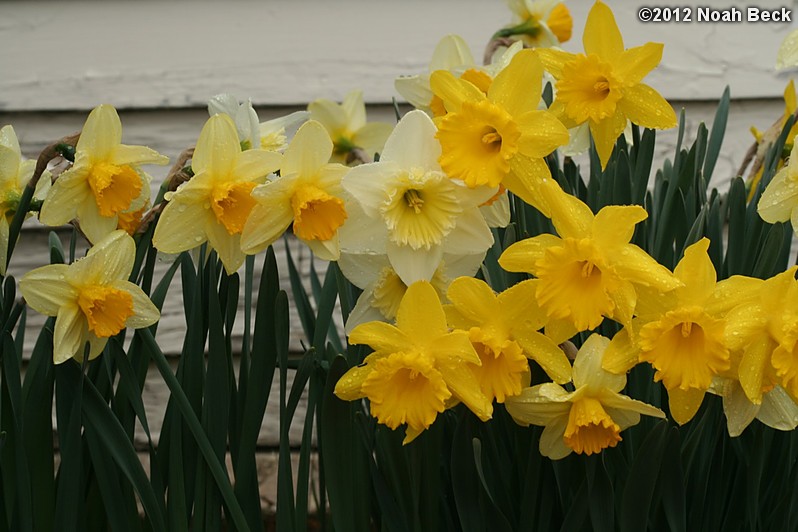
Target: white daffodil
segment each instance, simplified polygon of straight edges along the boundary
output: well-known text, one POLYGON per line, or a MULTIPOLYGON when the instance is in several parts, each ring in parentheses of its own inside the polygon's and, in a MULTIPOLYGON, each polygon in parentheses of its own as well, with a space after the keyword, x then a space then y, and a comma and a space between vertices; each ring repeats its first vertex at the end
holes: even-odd
POLYGON ((362 150, 364 156, 370 160, 376 153, 380 153, 386 140, 393 128, 392 124, 377 122, 366 123, 366 111, 361 90, 356 90, 347 94, 341 104, 325 99, 318 99, 308 104, 309 118, 318 121, 326 130, 335 146, 330 162, 349 163, 358 160, 357 150, 362 150))
POLYGON ((578 351, 573 368, 573 382, 575 389, 572 393, 556 383, 547 383, 524 389, 520 395, 507 398, 505 403, 507 410, 518 424, 544 426, 539 445, 541 454, 555 460, 567 457, 571 452, 594 454, 608 447, 614 447, 622 439, 619 432, 638 423, 642 414, 664 419, 665 415, 660 409, 618 393, 626 386, 626 376, 612 374, 602 369, 601 364, 603 355, 609 343, 609 339, 593 333, 578 351))
MULTIPOLYGON (((36 160, 23 160, 16 133, 10 124, 0 129, 0 275, 6 275, 7 253, 9 241, 9 225, 15 214, 24 188, 33 175, 36 164, 36 160)), ((38 181, 34 195, 34 199, 42 200, 47 194, 51 181, 50 173, 46 171, 38 181)))
POLYGON ((268 151, 283 151, 287 145, 286 129, 299 124, 307 119, 310 114, 306 111, 297 111, 284 116, 261 123, 257 114, 252 105, 251 99, 241 104, 232 94, 219 94, 210 99, 208 103, 208 110, 210 115, 219 114, 225 114, 231 117, 234 121, 243 149, 262 149, 268 151))
POLYGON ((282 157, 279 153, 261 150, 242 151, 234 123, 226 114, 216 114, 207 121, 200 134, 191 162, 195 176, 167 196, 168 203, 160 217, 153 238, 153 246, 165 253, 177 253, 195 248, 208 241, 211 247, 216 250, 228 274, 232 275, 243 264, 245 257, 240 244, 242 230, 256 202, 251 195, 253 188, 265 181, 267 175, 279 168, 282 157))
MULTIPOLYGON (((371 321, 382 321, 393 322, 401 301, 408 288, 392 267, 386 255, 362 254, 342 254, 338 262, 341 271, 348 280, 363 291, 352 310, 345 324, 347 335, 359 324, 371 321)), ((475 254, 455 256, 444 255, 430 282, 442 300, 445 300, 446 291, 450 283, 455 279, 462 276, 471 276, 475 274, 484 260, 485 252, 475 254)))
POLYGON ((40 212, 40 221, 47 225, 56 226, 65 224, 74 219, 79 221, 81 230, 92 243, 96 243, 106 235, 119 227, 120 214, 136 212, 146 205, 150 197, 150 177, 139 170, 139 164, 168 164, 168 158, 147 147, 121 144, 122 131, 119 116, 111 105, 100 105, 89 114, 76 146, 74 164, 58 178, 52 186, 40 212))
POLYGON ((387 254, 391 266, 406 286, 418 280, 431 280, 444 255, 472 255, 485 252, 493 242, 492 234, 477 207, 496 193, 497 188, 479 187, 471 189, 460 182, 451 179, 442 171, 438 161, 441 151, 440 145, 435 139, 436 127, 424 112, 416 110, 405 115, 387 141, 381 160, 354 168, 343 178, 343 186, 360 206, 350 211, 350 219, 341 230, 341 251, 352 253, 387 254))
POLYGON ((262 250, 279 238, 292 222, 294 234, 309 246, 316 256, 325 260, 337 260, 340 254, 338 231, 348 217, 341 186, 341 179, 348 169, 344 165, 328 162, 333 150, 333 144, 322 125, 311 119, 300 128, 286 150, 280 172, 280 176, 254 189, 252 195, 256 204, 243 230, 241 241, 242 249, 250 255, 262 250))
POLYGON ((87 256, 70 265, 56 264, 40 267, 26 274, 20 281, 20 290, 28 305, 42 314, 56 317, 53 340, 53 361, 58 364, 72 358, 82 361, 85 343, 90 343, 89 358, 93 359, 101 353, 109 338, 117 334, 126 327, 141 328, 151 325, 159 319, 160 315, 158 310, 141 288, 127 280, 131 273, 135 257, 135 242, 126 232, 118 230, 106 236, 90 249, 87 256))

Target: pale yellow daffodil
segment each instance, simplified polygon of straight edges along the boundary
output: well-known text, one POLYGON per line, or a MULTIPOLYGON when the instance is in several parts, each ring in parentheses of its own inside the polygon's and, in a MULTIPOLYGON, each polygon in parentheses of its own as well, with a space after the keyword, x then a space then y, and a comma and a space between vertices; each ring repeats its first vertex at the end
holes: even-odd
POLYGON ((53 334, 54 363, 59 364, 73 357, 82 361, 86 343, 90 343, 89 358, 93 359, 101 353, 109 338, 127 327, 136 329, 150 326, 160 318, 159 311, 144 292, 136 285, 128 281, 135 258, 135 242, 123 230, 110 233, 89 250, 88 255, 70 265, 56 264, 40 267, 26 274, 20 281, 20 290, 28 305, 42 314, 57 317, 53 334))
POLYGON ((437 137, 440 141, 442 152, 440 159, 441 168, 452 178, 463 180, 470 187, 483 186, 496 187, 502 185, 535 207, 541 208, 536 190, 540 181, 551 176, 543 158, 568 141, 568 131, 552 114, 538 109, 542 88, 542 66, 532 50, 523 50, 514 55, 508 66, 502 70, 490 84, 486 94, 477 86, 446 71, 433 72, 431 79, 432 89, 442 100, 448 113, 439 120, 437 137))
POLYGON ((134 212, 142 208, 150 198, 150 178, 138 168, 143 164, 168 164, 168 158, 147 147, 121 144, 122 131, 119 116, 111 105, 101 105, 93 110, 87 119, 75 148, 75 162, 68 170, 61 174, 52 186, 40 212, 40 221, 47 225, 58 226, 77 218, 83 232, 92 244, 118 228, 120 214, 134 212))
POLYGON ((537 52, 546 69, 556 80, 556 97, 550 109, 569 129, 588 122, 602 166, 606 167, 616 141, 626 127, 628 121, 646 128, 667 129, 676 126, 676 117, 672 107, 651 87, 640 81, 660 63, 663 44, 651 43, 625 50, 622 37, 610 8, 598 0, 589 13, 583 36, 584 54, 574 54, 552 49, 538 49, 537 52))
POLYGON ((216 114, 207 121, 200 134, 192 159, 191 165, 195 175, 166 198, 169 202, 160 216, 153 238, 153 245, 160 251, 167 253, 177 253, 195 248, 207 241, 217 252, 228 274, 236 272, 244 262, 245 256, 240 244, 242 230, 256 202, 251 195, 252 189, 264 182, 268 174, 279 168, 282 157, 279 153, 261 150, 242 151, 235 125, 227 115, 216 114))
POLYGON ((536 290, 537 302, 552 320, 545 331, 557 342, 562 342, 577 332, 592 329, 600 325, 605 316, 627 325, 631 320, 637 299, 636 286, 645 286, 664 293, 682 284, 670 271, 658 263, 643 250, 630 242, 637 224, 648 216, 642 206, 605 206, 595 216, 588 206, 575 197, 566 193, 550 180, 545 180, 540 187, 541 197, 550 213, 552 222, 559 236, 544 234, 517 242, 505 250, 498 262, 506 271, 531 273, 539 279, 536 290))
POLYGON ((309 118, 317 121, 323 125, 334 144, 334 149, 330 162, 344 163, 348 164, 358 160, 354 150, 362 150, 369 160, 377 153, 381 152, 384 145, 393 128, 391 124, 379 122, 366 122, 366 111, 362 91, 354 90, 346 95, 341 105, 326 99, 318 99, 308 104, 309 118))
POLYGON ((355 328, 350 335, 348 343, 370 345, 374 350, 361 365, 351 368, 336 384, 335 395, 346 401, 369 398, 372 416, 393 430, 403 424, 407 425, 405 444, 409 443, 434 422, 438 414, 459 401, 463 403, 483 421, 492 417, 491 401, 482 393, 478 382, 466 365, 470 363, 479 365, 480 361, 465 331, 449 331, 442 305, 434 288, 429 283, 421 281, 409 286, 397 312, 396 326, 381 322, 364 323, 355 328))
POLYGON ((320 123, 310 120, 301 127, 287 149, 280 170, 280 176, 254 189, 251 194, 256 203, 244 227, 241 237, 241 246, 246 254, 258 253, 279 238, 293 221, 293 233, 311 248, 315 255, 325 260, 338 260, 340 253, 338 230, 348 217, 340 181, 348 168, 338 163, 328 163, 334 146, 320 123))
POLYGON ((493 236, 477 207, 497 191, 487 187, 472 189, 446 176, 438 162, 441 148, 435 139, 436 129, 431 119, 422 111, 416 110, 404 115, 387 141, 380 161, 355 167, 342 179, 343 186, 357 202, 350 213, 350 218, 341 230, 341 246, 343 251, 350 253, 386 254, 394 270, 407 286, 418 280, 431 281, 445 254, 457 256, 483 253, 493 244, 493 236))
POLYGON ((446 294, 452 304, 445 307, 448 321, 453 328, 468 331, 470 340, 481 360, 481 366, 470 365, 486 396, 502 404, 509 397, 520 394, 523 387, 529 385, 530 374, 527 358, 536 361, 553 380, 561 384, 571 381, 571 365, 563 351, 551 340, 538 331, 545 325, 547 318, 535 301, 535 280, 524 281, 496 295, 486 282, 472 278, 462 277, 452 282, 446 294))
POLYGON ((758 280, 737 276, 716 283, 716 272, 708 255, 709 239, 703 238, 686 249, 683 258, 676 267, 673 275, 683 284, 666 294, 641 288, 636 311, 637 317, 613 338, 605 354, 603 368, 614 373, 625 373, 638 362, 649 362, 656 370, 654 381, 662 381, 668 391, 671 415, 677 423, 684 424, 693 418, 714 378, 727 372, 731 368, 730 354, 725 339, 727 334, 724 316, 734 307, 752 298, 758 285, 758 280))
POLYGON ((665 417, 665 413, 655 407, 620 394, 626 384, 626 376, 610 374, 601 368, 601 361, 609 340, 597 334, 592 334, 578 351, 573 368, 573 379, 574 391, 570 392, 558 384, 547 383, 524 389, 520 395, 508 398, 505 404, 508 411, 518 424, 544 426, 539 445, 541 454, 555 460, 562 459, 573 452, 590 455, 616 445, 622 438, 620 432, 638 423, 641 414, 661 418, 665 417))
MULTIPOLYGON (((0 129, 0 275, 5 275, 8 258, 7 254, 9 241, 9 226, 18 208, 23 191, 34 172, 36 164, 36 160, 23 160, 17 136, 12 126, 8 125, 0 129)), ((33 198, 41 201, 47 194, 51 181, 50 173, 46 170, 38 181, 33 198)))

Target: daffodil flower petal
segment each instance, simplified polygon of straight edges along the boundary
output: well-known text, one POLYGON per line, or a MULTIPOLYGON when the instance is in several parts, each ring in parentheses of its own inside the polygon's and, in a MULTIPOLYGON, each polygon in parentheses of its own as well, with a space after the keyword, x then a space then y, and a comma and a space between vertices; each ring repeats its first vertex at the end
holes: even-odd
POLYGON ((320 168, 328 163, 333 150, 333 143, 324 127, 318 121, 309 121, 301 126, 286 150, 281 168, 281 175, 285 176, 294 174, 311 175, 318 173, 320 168))
POLYGON ((550 112, 546 111, 531 110, 517 117, 517 121, 523 132, 519 140, 519 149, 526 155, 532 158, 541 158, 547 156, 560 146, 568 143, 569 136, 568 131, 562 123, 550 112))
POLYGON ((213 222, 207 219, 212 215, 209 210, 198 204, 179 201, 168 202, 161 215, 153 237, 153 242, 156 248, 165 253, 178 253, 198 246, 207 240, 205 229, 206 225, 213 222))
POLYGON ((70 303, 60 307, 58 310, 53 336, 53 355, 55 364, 61 363, 73 357, 78 352, 82 355, 84 337, 85 321, 77 305, 78 304, 70 303))
POLYGON ((227 175, 231 173, 235 162, 234 154, 241 152, 237 130, 231 118, 226 115, 219 114, 211 117, 206 123, 201 132, 192 158, 191 165, 195 174, 206 172, 218 175, 227 175))
POLYGON ((407 334, 422 342, 447 333, 446 317, 437 294, 430 283, 422 282, 415 285, 413 290, 408 290, 399 307, 396 320, 398 327, 407 334))
POLYGON ((616 374, 625 374, 634 366, 638 363, 639 353, 639 349, 631 340, 628 327, 625 327, 614 335, 604 354, 602 362, 602 368, 606 371, 616 374))
POLYGON ((694 388, 683 390, 678 387, 668 390, 671 417, 680 425, 685 424, 693 418, 701 405, 705 394, 705 390, 694 388))
MULTIPOLYGON (((674 127, 677 123, 676 115, 671 105, 656 91, 648 85, 639 83, 624 90, 624 96, 618 103, 618 109, 630 120, 637 125, 648 128, 667 129, 674 127)), ((615 137, 616 139, 620 132, 615 137)))
POLYGON ((514 338, 523 349, 527 355, 538 363, 555 383, 562 384, 569 382, 572 376, 572 368, 570 363, 564 352, 553 341, 542 334, 528 329, 518 328, 514 332, 514 338))
MULTIPOLYGON (((512 116, 519 116, 528 112, 535 111, 541 96, 542 87, 540 82, 543 74, 543 66, 533 50, 522 50, 515 55, 508 66, 499 73, 491 84, 488 93, 488 99, 497 103, 506 109, 512 116)), ((539 157, 537 154, 532 157, 539 157)))
POLYGON ((455 78, 454 75, 447 71, 436 71, 431 74, 430 83, 433 92, 443 100, 448 112, 453 113, 459 112, 463 102, 472 102, 476 103, 485 99, 485 95, 475 86, 470 83, 455 78))
POLYGON ((617 113, 598 122, 589 121, 589 125, 601 163, 604 169, 610 158, 617 139, 624 130, 626 126, 626 115, 617 113))
POLYGON ((115 109, 111 105, 103 104, 91 111, 82 130, 76 146, 76 151, 83 151, 92 153, 95 158, 102 159, 107 158, 113 147, 121 142, 122 134, 121 122, 115 109))
POLYGON ((615 65, 618 75, 625 83, 632 84, 638 83, 661 62, 664 45, 660 43, 649 42, 641 46, 635 47, 624 51, 615 65))
POLYGON ((604 59, 612 62, 621 55, 624 50, 623 40, 613 14, 609 7, 601 1, 597 1, 591 9, 588 15, 583 36, 583 46, 587 54, 596 54, 604 59))
POLYGON ((416 168, 441 171, 438 161, 441 154, 440 144, 436 142, 428 142, 429 138, 435 135, 436 129, 431 119, 421 111, 411 111, 404 116, 394 129, 395 133, 386 141, 381 160, 394 162, 399 168, 416 168))
POLYGON ((35 269, 26 274, 20 282, 21 288, 24 292, 25 301, 30 307, 43 314, 51 316, 56 315, 61 307, 74 300, 76 296, 76 291, 66 280, 67 265, 59 264, 54 264, 35 269))
POLYGON ((465 277, 461 277, 452 282, 447 291, 447 297, 451 302, 457 306, 459 312, 468 319, 479 322, 485 321, 492 316, 496 316, 499 311, 499 307, 496 300, 496 296, 489 286, 484 282, 473 278, 465 277))
POLYGON ((786 391, 781 386, 777 386, 764 395, 761 407, 758 413, 757 418, 764 424, 777 430, 788 431, 794 430, 798 425, 798 406, 786 391))
POLYGON ((499 259, 499 263, 504 270, 511 272, 526 272, 531 273, 535 268, 535 264, 544 257, 545 252, 549 247, 561 245, 562 240, 555 235, 547 234, 543 234, 522 240, 513 244, 504 251, 499 259))

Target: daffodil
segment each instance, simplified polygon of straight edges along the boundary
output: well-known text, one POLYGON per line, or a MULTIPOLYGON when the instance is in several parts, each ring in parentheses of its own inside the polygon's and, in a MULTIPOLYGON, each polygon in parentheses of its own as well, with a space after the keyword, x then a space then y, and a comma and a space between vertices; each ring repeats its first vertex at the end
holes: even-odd
POLYGON ((450 177, 463 180, 470 187, 483 186, 496 187, 500 184, 532 205, 540 209, 536 189, 540 181, 551 176, 543 158, 568 141, 568 131, 550 112, 537 109, 542 89, 542 66, 532 50, 523 50, 515 54, 508 66, 499 73, 491 83, 486 94, 470 81, 457 78, 448 71, 433 72, 431 79, 432 89, 442 100, 448 113, 439 120, 437 137, 441 145, 440 166, 450 177))
POLYGON ((447 298, 453 303, 445 308, 449 324, 455 328, 468 331, 470 339, 481 360, 481 366, 468 366, 475 374, 486 396, 502 404, 509 397, 520 394, 523 386, 529 385, 529 367, 527 358, 535 360, 553 380, 559 383, 565 383, 571 381, 571 365, 563 351, 551 340, 538 331, 545 325, 547 318, 537 305, 534 294, 536 280, 530 280, 517 284, 498 295, 483 281, 467 277, 461 277, 452 282, 447 292, 447 298))
MULTIPOLYGON (((0 275, 5 275, 8 261, 9 228, 10 223, 18 208, 21 196, 24 188, 33 175, 36 164, 36 160, 23 160, 15 131, 11 125, 0 128, 0 275)), ((51 181, 50 173, 45 171, 37 183, 34 199, 42 200, 47 194, 51 181)))
POLYGON ((573 379, 574 391, 570 392, 556 383, 547 383, 524 389, 520 395, 508 398, 505 404, 508 411, 518 424, 544 426, 539 445, 541 454, 555 460, 562 459, 573 452, 590 455, 601 452, 605 448, 616 446, 622 439, 620 432, 638 423, 642 414, 664 419, 665 414, 657 408, 619 393, 626 386, 626 377, 605 372, 601 366, 601 359, 610 340, 594 333, 589 337, 578 351, 573 368, 573 379))
POLYGON ((305 111, 297 111, 284 116, 261 123, 251 101, 239 103, 237 98, 229 94, 219 94, 210 99, 208 103, 208 110, 210 115, 219 114, 226 114, 233 119, 237 129, 242 149, 262 149, 268 151, 283 151, 287 146, 286 129, 307 120, 309 113, 305 111))
POLYGON ((672 290, 681 284, 670 271, 658 263, 643 250, 630 242, 636 225, 647 217, 647 212, 640 206, 605 206, 595 216, 588 206, 575 197, 566 193, 550 180, 545 180, 540 187, 541 197, 545 204, 558 235, 544 234, 518 242, 507 248, 498 261, 506 271, 531 273, 539 279, 536 290, 537 302, 552 320, 546 328, 558 331, 553 334, 555 341, 562 342, 576 332, 592 329, 600 325, 605 316, 627 325, 631 320, 637 299, 636 286, 645 286, 661 292, 672 290))
POLYGON ((241 247, 248 254, 257 253, 279 238, 293 221, 293 233, 309 246, 317 256, 326 260, 337 260, 340 254, 338 231, 348 217, 340 181, 348 168, 340 164, 328 162, 333 149, 333 144, 321 124, 312 120, 301 127, 287 149, 280 170, 280 176, 254 189, 252 194, 255 204, 241 234, 241 247))
POLYGON ((623 40, 610 7, 598 0, 589 13, 583 36, 584 54, 574 54, 552 49, 536 50, 545 67, 556 79, 556 97, 550 109, 569 129, 588 122, 603 169, 608 162, 616 140, 626 127, 627 120, 646 128, 667 129, 676 126, 676 117, 672 107, 653 88, 640 82, 661 60, 663 44, 651 43, 625 50, 623 40))
POLYGON ((92 243, 96 243, 107 234, 117 229, 120 214, 136 211, 145 205, 150 196, 149 177, 138 168, 143 164, 168 164, 168 158, 147 147, 121 144, 121 122, 115 109, 109 105, 101 105, 93 110, 87 119, 75 148, 75 161, 71 168, 61 174, 52 186, 40 212, 40 222, 53 226, 62 225, 74 219, 78 220, 81 230, 92 243))
POLYGON ((167 195, 168 203, 161 214, 153 238, 153 245, 160 251, 167 253, 177 253, 195 248, 207 241, 217 252, 228 274, 232 274, 240 268, 245 256, 240 244, 242 230, 256 202, 250 192, 265 180, 267 175, 278 168, 282 157, 279 153, 260 150, 242 151, 235 125, 227 115, 217 114, 210 118, 202 129, 193 155, 191 165, 195 175, 174 192, 167 195))
POLYGON ((449 331, 442 305, 434 288, 429 283, 421 281, 409 286, 397 312, 395 326, 382 322, 362 323, 351 332, 349 339, 350 344, 363 344, 371 346, 374 350, 361 365, 351 368, 336 384, 335 395, 346 401, 368 398, 372 415, 381 423, 393 429, 407 424, 405 444, 409 443, 434 422, 438 414, 459 401, 463 403, 483 421, 492 416, 492 404, 480 390, 479 384, 467 365, 481 363, 465 331, 449 331))
POLYGON ((483 253, 493 244, 493 236, 477 207, 497 191, 487 187, 471 189, 447 176, 438 163, 440 146, 435 139, 436 127, 424 112, 416 110, 404 116, 387 141, 380 162, 356 166, 342 179, 343 186, 357 202, 350 213, 350 218, 341 230, 341 245, 343 250, 350 253, 387 254, 390 264, 406 286, 417 280, 431 280, 445 253, 456 256, 483 253))
POLYGON ((726 330, 725 313, 752 297, 757 283, 748 278, 738 276, 716 283, 716 272, 707 253, 710 240, 703 238, 686 249, 683 257, 673 272, 682 285, 665 294, 642 289, 636 310, 637 317, 614 337, 605 355, 603 366, 606 370, 616 373, 624 373, 639 362, 649 362, 656 370, 654 381, 662 381, 668 391, 671 415, 680 424, 684 424, 694 416, 714 378, 728 371, 731 367, 730 354, 725 341, 726 330))
POLYGON ((328 133, 334 145, 334 150, 330 162, 349 163, 365 158, 370 161, 373 156, 381 151, 393 127, 391 124, 378 122, 367 122, 365 105, 361 91, 357 90, 347 93, 341 105, 326 99, 318 99, 308 104, 309 118, 322 124, 328 133), (363 150, 360 157, 357 150, 363 150))
MULTIPOLYGON (((406 292, 408 287, 391 266, 387 256, 367 253, 354 254, 345 252, 338 261, 338 265, 346 278, 363 291, 351 311, 345 325, 346 332, 350 333, 357 325, 370 321, 394 321, 400 303, 406 292)), ((485 252, 457 256, 445 254, 429 281, 435 289, 441 299, 445 299, 447 288, 453 279, 463 276, 472 276, 477 272, 485 257, 485 252)))
POLYGON ((77 260, 71 265, 57 264, 41 267, 28 272, 20 281, 20 290, 28 305, 42 314, 57 317, 53 334, 54 363, 59 364, 73 357, 80 361, 83 357, 85 345, 89 343, 89 358, 93 359, 101 353, 109 338, 117 334, 126 327, 141 328, 151 325, 159 319, 159 311, 140 288, 127 280, 131 273, 135 256, 135 244, 132 238, 123 231, 114 231, 102 239, 90 249, 86 257, 77 260))
POLYGON ((767 280, 753 280, 757 289, 752 300, 736 307, 727 314, 726 342, 734 357, 740 359, 735 364, 738 372, 731 377, 739 382, 749 401, 755 404, 761 404, 765 394, 779 384, 794 397, 798 397, 798 352, 796 342, 798 335, 798 283, 795 279, 796 267, 792 268, 767 280))
POLYGON ((572 34, 573 20, 568 9, 561 0, 507 0, 508 6, 514 15, 513 25, 497 32, 497 36, 508 37, 519 36, 528 47, 552 47, 568 41, 572 34))
POLYGON ((761 195, 757 207, 758 213, 763 220, 769 223, 773 223, 791 221, 794 232, 798 232, 798 144, 793 146, 788 164, 776 173, 761 195))

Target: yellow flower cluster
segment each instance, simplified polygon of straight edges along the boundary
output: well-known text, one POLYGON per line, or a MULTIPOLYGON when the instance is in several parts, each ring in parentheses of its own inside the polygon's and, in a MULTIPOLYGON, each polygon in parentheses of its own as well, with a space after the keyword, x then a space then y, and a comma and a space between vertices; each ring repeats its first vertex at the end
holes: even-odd
MULTIPOLYGON (((447 36, 436 48, 428 73, 398 79, 395 86, 416 107, 395 125, 367 122, 362 93, 353 91, 340 103, 317 99, 304 111, 261 124, 252 105, 225 94, 214 97, 190 160, 190 178, 168 193, 151 217, 158 216, 151 243, 161 252, 175 254, 208 244, 232 276, 248 256, 263 251, 289 229, 322 260, 337 261, 343 274, 363 291, 345 326, 351 344, 367 345, 374 351, 339 380, 334 393, 345 401, 367 399, 372 416, 391 429, 406 425, 405 444, 417 437, 448 409, 462 403, 482 421, 491 418, 495 403, 502 404, 520 425, 545 425, 539 446, 543 454, 557 460, 573 452, 592 454, 619 443, 622 430, 639 422, 640 414, 665 418, 664 411, 621 394, 631 367, 648 362, 668 392, 670 416, 681 425, 694 417, 707 392, 723 395, 730 433, 737 436, 754 418, 781 430, 798 426, 798 283, 793 269, 766 280, 737 276, 718 282, 705 238, 688 247, 673 273, 632 242, 636 226, 649 216, 641 205, 608 205, 597 211, 563 190, 551 174, 549 156, 589 129, 603 169, 609 163, 616 141, 630 122, 648 128, 671 128, 677 123, 672 107, 642 79, 660 63, 663 45, 652 43, 626 50, 611 9, 599 0, 591 9, 583 35, 584 53, 573 54, 549 47, 570 39, 572 22, 568 9, 560 2, 511 1, 516 20, 496 35, 519 36, 522 40, 494 54, 491 66, 479 67, 461 37, 447 36), (540 234, 510 245, 498 259, 501 268, 531 277, 496 294, 487 282, 473 278, 494 242, 494 229, 510 222, 509 193, 528 203, 550 220, 556 234, 540 234), (578 333, 592 332, 608 319, 623 327, 612 339, 591 333, 570 361, 565 348, 578 333), (551 75, 554 97, 549 107, 542 100, 545 72, 551 75), (532 368, 539 366, 552 382, 532 385, 532 368), (289 143, 285 129, 303 122, 289 143)), ((32 308, 56 318, 54 362, 100 354, 108 339, 128 327, 146 327, 158 320, 159 312, 141 289, 129 281, 135 254, 134 233, 150 203, 150 180, 140 165, 167 163, 166 158, 149 148, 121 144, 121 121, 113 108, 104 104, 90 113, 75 149, 75 163, 56 179, 41 208, 40 221, 53 226, 75 221, 94 247, 83 260, 36 269, 21 279, 21 291, 32 308)), ((13 129, 0 129, 0 273, 5 266, 10 223, 33 165, 22 161, 13 129)), ((778 173, 760 199, 759 212, 765 221, 791 221, 798 232, 798 163, 791 162, 778 173)))

